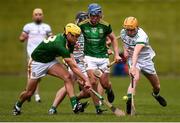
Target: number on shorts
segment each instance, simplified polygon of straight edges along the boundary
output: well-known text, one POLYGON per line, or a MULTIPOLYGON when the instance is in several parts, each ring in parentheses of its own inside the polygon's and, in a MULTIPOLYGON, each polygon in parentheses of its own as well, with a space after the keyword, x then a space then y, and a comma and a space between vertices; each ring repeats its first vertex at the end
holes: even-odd
POLYGON ((56 38, 58 36, 55 35, 53 36, 51 36, 46 39, 43 40, 45 44, 46 43, 53 42, 56 38))

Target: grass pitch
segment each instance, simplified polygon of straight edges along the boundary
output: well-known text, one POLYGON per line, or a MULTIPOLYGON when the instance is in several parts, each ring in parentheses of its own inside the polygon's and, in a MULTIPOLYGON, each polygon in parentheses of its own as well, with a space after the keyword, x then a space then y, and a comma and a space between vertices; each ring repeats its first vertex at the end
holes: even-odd
MULTIPOLYGON (((149 82, 143 77, 141 79, 139 83, 137 88, 137 92, 135 98, 135 102, 137 113, 137 115, 132 117, 130 116, 121 117, 117 117, 111 113, 110 109, 102 115, 95 115, 95 109, 90 98, 90 104, 84 113, 77 114, 73 114, 71 110, 70 102, 68 98, 66 97, 62 104, 58 108, 58 114, 51 116, 47 113, 52 103, 58 88, 62 87, 63 83, 61 80, 48 76, 43 79, 40 84, 40 92, 42 100, 42 103, 36 103, 33 96, 31 102, 25 102, 22 111, 22 115, 18 116, 12 116, 12 108, 17 99, 19 93, 24 89, 25 85, 26 77, 24 76, 11 76, 1 75, 0 78, 1 82, 0 91, 1 96, 0 97, 0 121, 11 121, 9 122, 18 121, 37 121, 42 122, 50 121, 52 122, 57 121, 61 122, 66 121, 80 122, 82 121, 86 122, 90 121, 103 122, 115 122, 113 121, 119 122, 123 121, 124 122, 132 121, 136 122, 141 121, 154 121, 152 122, 159 121, 180 121, 180 100, 178 92, 180 85, 180 78, 173 76, 160 76, 161 84, 161 94, 166 98, 168 103, 167 107, 161 107, 151 95, 151 87, 149 82)), ((120 108, 125 109, 125 103, 121 98, 126 94, 126 90, 130 80, 126 77, 111 77, 111 79, 116 99, 115 97, 114 105, 120 108)), ((85 101, 84 99, 80 101, 85 101)), ((78 92, 78 89, 75 90, 78 92)))

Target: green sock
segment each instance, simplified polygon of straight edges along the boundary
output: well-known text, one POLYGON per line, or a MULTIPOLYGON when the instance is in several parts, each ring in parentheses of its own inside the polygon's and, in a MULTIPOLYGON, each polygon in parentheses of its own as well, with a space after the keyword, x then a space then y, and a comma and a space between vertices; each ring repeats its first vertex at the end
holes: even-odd
POLYGON ((108 93, 112 90, 107 88, 106 87, 106 91, 104 92, 108 93))
POLYGON ((153 91, 153 94, 157 96, 159 95, 159 91, 153 91))
POLYGON ((70 98, 72 108, 74 108, 74 107, 77 103, 77 98, 78 97, 74 96, 70 98))
POLYGON ((130 99, 132 98, 132 94, 130 93, 127 94, 129 100, 130 99))
POLYGON ((56 107, 55 106, 51 106, 51 110, 52 109, 56 110, 56 107))
POLYGON ((100 109, 100 105, 95 105, 96 110, 100 109))
POLYGON ((21 108, 23 103, 21 101, 17 101, 16 104, 17 106, 21 108))

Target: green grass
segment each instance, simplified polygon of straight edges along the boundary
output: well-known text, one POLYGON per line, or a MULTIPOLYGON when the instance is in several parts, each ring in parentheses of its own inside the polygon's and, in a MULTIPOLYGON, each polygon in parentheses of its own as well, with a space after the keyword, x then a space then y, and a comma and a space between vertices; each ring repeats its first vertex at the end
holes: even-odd
MULTIPOLYGON (((95 110, 92 103, 90 99, 90 104, 84 113, 78 114, 76 115, 72 113, 69 99, 65 98, 63 102, 58 108, 58 114, 53 116, 48 116, 47 112, 50 107, 55 96, 56 91, 63 85, 62 81, 56 78, 50 77, 48 76, 43 79, 40 84, 40 91, 42 99, 42 103, 39 104, 35 102, 33 96, 31 102, 25 102, 22 111, 22 115, 18 116, 12 116, 12 109, 13 105, 16 101, 19 93, 24 89, 25 85, 26 77, 22 75, 21 76, 9 75, 1 75, 0 78, 1 82, 0 91, 1 96, 0 97, 0 121, 37 121, 41 122, 50 121, 72 121, 76 122, 85 121, 110 122, 117 121, 115 122, 126 121, 154 121, 152 122, 159 121, 180 121, 180 100, 178 92, 180 85, 180 78, 175 76, 160 76, 161 84, 161 94, 167 99, 168 105, 167 107, 161 107, 151 95, 151 87, 147 80, 142 76, 142 77, 137 88, 137 93, 135 98, 135 102, 137 113, 137 115, 132 117, 131 116, 119 117, 114 116, 109 110, 104 114, 99 116, 95 114, 95 110)), ((130 80, 126 77, 111 77, 111 79, 113 86, 116 98, 115 99, 114 105, 120 108, 125 109, 125 103, 121 98, 126 94, 126 90, 130 80)))
MULTIPOLYGON (((180 56, 180 49, 179 51, 180 44, 179 42, 180 38, 179 33, 180 35, 180 26, 179 21, 180 14, 179 10, 180 2, 179 0, 60 0, 54 0, 50 2, 49 0, 36 0, 38 1, 30 0, 14 0, 13 2, 10 0, 0 0, 0 44, 0 73, 18 73, 24 71, 25 61, 25 49, 23 44, 18 41, 18 37, 20 34, 24 25, 29 22, 31 22, 31 18, 32 10, 37 7, 41 7, 44 11, 44 21, 50 24, 52 28, 54 34, 58 33, 63 31, 63 27, 70 22, 74 22, 74 18, 76 13, 81 10, 87 11, 87 7, 89 3, 95 2, 99 3, 102 7, 104 15, 104 19, 111 24, 114 32, 117 36, 122 28, 123 19, 128 16, 134 16, 138 18, 140 27, 142 27, 147 33, 149 35, 150 43, 156 52, 155 62, 159 73, 168 74, 166 73, 180 74, 180 66, 179 68, 180 59, 176 56, 180 56)), ((119 43, 121 50, 123 44, 119 43)))

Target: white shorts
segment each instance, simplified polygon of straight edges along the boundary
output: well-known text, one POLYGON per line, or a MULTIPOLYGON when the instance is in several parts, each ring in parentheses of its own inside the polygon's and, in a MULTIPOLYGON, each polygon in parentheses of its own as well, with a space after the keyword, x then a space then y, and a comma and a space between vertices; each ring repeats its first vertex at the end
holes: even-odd
POLYGON ((56 59, 52 61, 47 63, 43 63, 34 61, 31 59, 28 64, 28 75, 29 79, 36 79, 46 76, 49 69, 50 68, 55 64, 59 62, 56 60, 56 59))
POLYGON ((98 58, 89 56, 85 56, 85 62, 87 63, 87 67, 86 70, 88 70, 93 69, 93 70, 97 69, 101 69, 102 70, 106 73, 110 73, 110 68, 106 67, 108 66, 110 62, 109 63, 109 58, 98 58))
MULTIPOLYGON (((78 63, 80 64, 77 64, 81 71, 84 75, 87 75, 86 68, 84 64, 82 63, 78 63)), ((73 72, 70 67, 68 67, 68 71, 73 72)))
MULTIPOLYGON (((149 74, 156 74, 156 72, 153 61, 151 60, 153 59, 150 59, 146 61, 138 61, 136 65, 136 69, 137 67, 140 71, 145 72, 149 74)), ((128 61, 129 66, 131 67, 132 63, 132 61, 130 58, 128 61)))
MULTIPOLYGON (((78 63, 77 64, 79 68, 80 68, 81 72, 87 76, 86 67, 87 66, 85 62, 80 62, 78 63)), ((73 71, 69 68, 71 67, 68 67, 68 71, 73 71)), ((77 61, 76 60, 76 62, 77 62, 77 61)))

